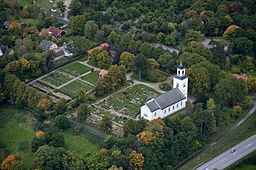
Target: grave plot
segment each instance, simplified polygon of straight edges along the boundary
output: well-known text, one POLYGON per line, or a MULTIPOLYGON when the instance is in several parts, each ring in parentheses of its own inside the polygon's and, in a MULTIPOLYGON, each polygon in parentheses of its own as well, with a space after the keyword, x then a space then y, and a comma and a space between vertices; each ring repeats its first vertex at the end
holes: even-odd
POLYGON ((90 73, 85 75, 86 76, 84 76, 80 78, 90 83, 95 85, 97 82, 99 78, 99 71, 94 71, 90 73))
POLYGON ((140 84, 138 84, 118 93, 117 93, 98 104, 101 107, 109 110, 113 110, 123 115, 125 115, 131 118, 136 118, 140 111, 141 106, 148 100, 153 97, 157 96, 159 93, 153 89, 144 85, 140 84))
POLYGON ((86 91, 89 91, 93 89, 93 88, 94 87, 89 84, 80 80, 76 80, 66 85, 59 89, 57 90, 60 92, 73 98, 74 97, 77 95, 81 88, 82 89, 86 91))
POLYGON ((53 85, 57 87, 60 86, 65 83, 71 80, 72 79, 68 76, 55 71, 55 72, 52 73, 45 77, 40 80, 42 80, 46 83, 52 84, 53 85))
POLYGON ((73 63, 68 65, 60 69, 59 71, 69 74, 73 76, 77 76, 76 77, 88 72, 89 70, 90 72, 91 68, 84 65, 80 63, 76 62, 73 63))

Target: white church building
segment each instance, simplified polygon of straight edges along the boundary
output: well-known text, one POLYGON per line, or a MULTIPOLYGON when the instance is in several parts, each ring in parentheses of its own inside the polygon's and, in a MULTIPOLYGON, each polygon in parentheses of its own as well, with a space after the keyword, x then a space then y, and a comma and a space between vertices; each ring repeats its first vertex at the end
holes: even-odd
POLYGON ((163 118, 168 116, 186 107, 188 92, 188 77, 185 73, 185 69, 184 65, 180 64, 177 69, 177 73, 173 78, 173 88, 172 90, 153 98, 145 103, 146 104, 141 107, 141 117, 150 121, 159 118, 163 118))

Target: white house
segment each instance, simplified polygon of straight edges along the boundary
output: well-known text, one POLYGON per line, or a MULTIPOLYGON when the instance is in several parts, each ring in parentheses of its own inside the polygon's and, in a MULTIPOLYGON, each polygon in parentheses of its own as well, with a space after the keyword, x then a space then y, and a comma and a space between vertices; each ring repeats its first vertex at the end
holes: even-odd
POLYGON ((179 65, 177 69, 177 74, 174 76, 173 81, 173 88, 172 90, 153 98, 145 103, 146 104, 141 107, 141 117, 150 121, 159 118, 163 118, 168 116, 186 107, 187 100, 188 86, 188 77, 185 73, 185 68, 182 64, 180 65, 179 65))

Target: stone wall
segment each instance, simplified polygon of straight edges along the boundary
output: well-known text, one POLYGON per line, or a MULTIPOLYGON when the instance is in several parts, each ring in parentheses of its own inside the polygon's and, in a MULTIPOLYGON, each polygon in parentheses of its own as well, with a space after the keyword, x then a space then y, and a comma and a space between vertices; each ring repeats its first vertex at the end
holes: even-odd
MULTIPOLYGON (((123 136, 123 125, 115 122, 112 122, 112 133, 117 135, 119 136, 123 136)), ((95 124, 97 125, 101 123, 102 119, 102 117, 98 115, 94 114, 92 114, 87 118, 86 122, 89 123, 95 124)))

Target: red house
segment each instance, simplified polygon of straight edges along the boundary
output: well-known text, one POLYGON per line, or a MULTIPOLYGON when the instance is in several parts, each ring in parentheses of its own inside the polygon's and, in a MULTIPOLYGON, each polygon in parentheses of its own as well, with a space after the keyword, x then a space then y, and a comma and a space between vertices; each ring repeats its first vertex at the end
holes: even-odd
POLYGON ((60 38, 66 34, 66 32, 65 31, 55 27, 53 27, 52 26, 48 28, 49 34, 57 38, 60 38))

